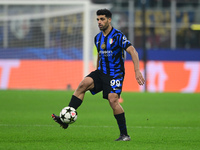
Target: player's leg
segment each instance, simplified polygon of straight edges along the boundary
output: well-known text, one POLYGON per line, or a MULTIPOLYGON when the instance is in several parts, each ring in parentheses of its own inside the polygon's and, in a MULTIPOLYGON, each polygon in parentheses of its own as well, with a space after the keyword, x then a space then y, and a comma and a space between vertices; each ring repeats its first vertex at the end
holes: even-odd
MULTIPOLYGON (((86 91, 94 88, 94 82, 92 78, 91 77, 87 77, 83 79, 76 90, 75 91, 71 98, 70 102, 68 106, 72 107, 76 109, 80 106, 82 102, 86 91)), ((60 117, 54 114, 52 114, 52 116, 53 120, 59 124, 62 128, 67 129, 69 125, 65 123, 63 123, 60 119, 60 117)))
POLYGON ((118 94, 116 93, 109 93, 108 96, 109 103, 111 107, 113 110, 113 114, 115 115, 119 114, 124 113, 124 111, 118 100, 119 98, 118 94))
POLYGON ((120 137, 115 141, 129 141, 130 139, 130 138, 127 132, 126 122, 124 110, 123 109, 119 102, 119 98, 122 91, 122 88, 124 76, 123 73, 119 73, 114 76, 115 77, 109 76, 111 77, 106 76, 104 77, 105 81, 103 92, 104 92, 104 98, 107 98, 112 109, 113 109, 113 113, 118 125, 120 132, 120 137))
POLYGON ((117 122, 120 132, 120 136, 117 140, 116 138, 116 141, 129 141, 130 139, 130 138, 127 132, 126 122, 125 115, 124 111, 118 100, 119 98, 118 94, 116 93, 109 93, 108 96, 109 103, 111 107, 113 110, 114 117, 116 118, 117 122))
POLYGON ((82 80, 78 87, 73 94, 70 101, 69 106, 74 108, 76 109, 81 105, 84 98, 85 92, 88 90, 90 90, 94 88, 94 82, 92 78, 90 77, 85 77, 84 80, 82 80))
POLYGON ((96 70, 92 72, 88 75, 87 76, 79 85, 77 89, 75 91, 73 95, 69 104, 69 106, 74 107, 76 109, 80 106, 84 98, 85 93, 87 90, 91 90, 90 91, 93 95, 101 91, 102 89, 101 81, 100 77, 101 75, 99 70, 96 70))
MULTIPOLYGON (((92 72, 86 77, 81 82, 78 87, 75 91, 71 98, 71 99, 68 106, 72 107, 76 109, 81 105, 86 91, 89 90, 90 90, 93 95, 101 91, 102 90, 102 86, 101 85, 102 81, 100 80, 99 76, 101 76, 99 71, 97 70, 96 70, 92 72)), ((52 116, 55 121, 60 124, 60 126, 64 128, 65 129, 69 126, 65 127, 67 126, 61 122, 60 117, 55 115, 54 113, 52 116)))

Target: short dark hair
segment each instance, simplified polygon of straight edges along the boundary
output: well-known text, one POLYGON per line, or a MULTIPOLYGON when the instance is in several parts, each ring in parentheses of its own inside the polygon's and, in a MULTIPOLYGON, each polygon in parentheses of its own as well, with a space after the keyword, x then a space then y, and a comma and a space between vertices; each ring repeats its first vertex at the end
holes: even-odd
POLYGON ((100 9, 98 10, 97 10, 96 14, 98 15, 96 16, 103 15, 104 15, 108 18, 112 18, 112 12, 111 14, 110 10, 106 9, 100 9))

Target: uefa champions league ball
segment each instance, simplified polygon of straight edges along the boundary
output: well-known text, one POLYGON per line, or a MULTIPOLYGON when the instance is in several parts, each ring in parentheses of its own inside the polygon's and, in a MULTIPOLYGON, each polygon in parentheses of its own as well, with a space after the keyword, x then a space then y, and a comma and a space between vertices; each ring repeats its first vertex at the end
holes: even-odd
POLYGON ((63 108, 60 113, 60 118, 63 123, 71 124, 75 122, 77 119, 77 111, 72 107, 68 107, 70 106, 63 108))

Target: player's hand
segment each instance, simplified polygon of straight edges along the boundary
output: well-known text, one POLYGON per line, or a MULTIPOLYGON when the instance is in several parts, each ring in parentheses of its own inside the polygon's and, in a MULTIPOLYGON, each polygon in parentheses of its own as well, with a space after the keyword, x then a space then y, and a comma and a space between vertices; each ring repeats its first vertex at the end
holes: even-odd
POLYGON ((145 81, 145 80, 142 74, 138 69, 136 72, 135 70, 135 77, 139 85, 144 85, 145 81))

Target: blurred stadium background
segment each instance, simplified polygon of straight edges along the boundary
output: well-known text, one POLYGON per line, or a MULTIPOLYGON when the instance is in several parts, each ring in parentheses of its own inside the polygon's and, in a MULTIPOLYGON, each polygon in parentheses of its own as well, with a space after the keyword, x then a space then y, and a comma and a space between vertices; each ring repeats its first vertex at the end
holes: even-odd
POLYGON ((27 0, 0 0, 0 89, 34 89, 57 90, 74 90, 85 75, 95 68, 95 50, 93 46, 93 38, 99 31, 97 27, 96 16, 96 9, 107 8, 111 10, 113 14, 112 25, 123 32, 133 44, 139 53, 140 61, 140 68, 146 76, 146 87, 139 87, 134 78, 133 64, 129 55, 126 56, 125 66, 126 68, 126 74, 123 91, 135 91, 137 92, 146 90, 150 92, 192 92, 190 93, 200 92, 200 0, 90 0, 45 0, 41 1, 37 0, 33 1, 27 0), (141 19, 143 15, 145 15, 145 19, 141 19))

